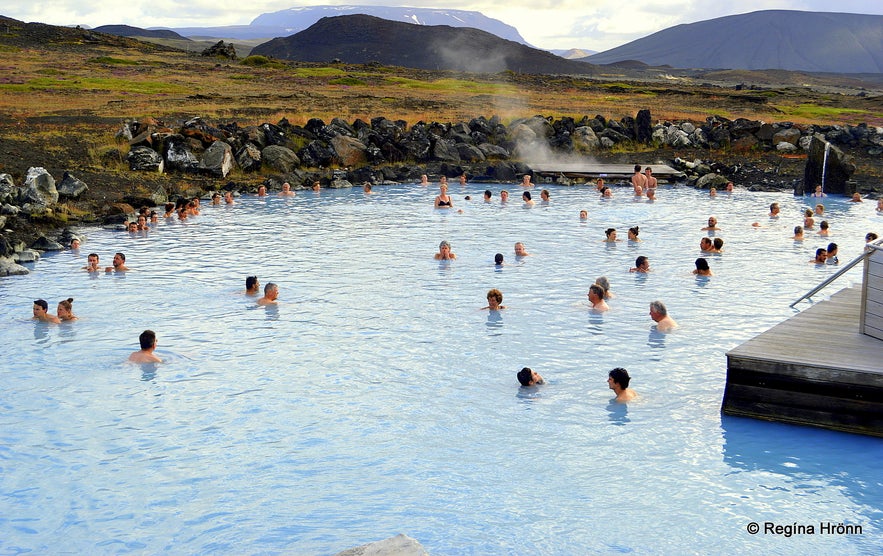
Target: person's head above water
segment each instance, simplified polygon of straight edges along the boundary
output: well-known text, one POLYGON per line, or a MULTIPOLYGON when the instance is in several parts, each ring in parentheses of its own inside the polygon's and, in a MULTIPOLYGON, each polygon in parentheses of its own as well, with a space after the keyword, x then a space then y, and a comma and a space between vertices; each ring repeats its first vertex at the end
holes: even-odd
POLYGON ((545 383, 543 378, 529 367, 523 367, 517 374, 518 382, 523 386, 527 387, 545 383))
POLYGON ((139 343, 142 350, 146 350, 150 349, 154 347, 156 343, 156 334, 151 330, 144 330, 139 336, 139 343))
POLYGON ((595 284, 599 285, 604 291, 606 296, 610 289, 610 284, 608 278, 605 276, 601 276, 596 279, 595 284))
POLYGON ((493 309, 501 308, 501 305, 503 300, 503 296, 502 292, 498 289, 495 288, 488 291, 486 297, 489 305, 488 308, 493 309))
POLYGON ((628 388, 630 381, 630 377, 627 370, 625 368, 617 367, 608 373, 609 378, 613 379, 613 382, 620 386, 623 389, 628 388))

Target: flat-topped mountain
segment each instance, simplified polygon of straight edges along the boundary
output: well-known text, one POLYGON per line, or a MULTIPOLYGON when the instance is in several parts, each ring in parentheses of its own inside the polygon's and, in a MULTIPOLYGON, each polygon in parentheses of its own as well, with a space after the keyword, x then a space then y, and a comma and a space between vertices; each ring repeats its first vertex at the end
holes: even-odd
POLYGON ((248 25, 208 27, 185 27, 172 29, 185 36, 247 39, 281 37, 288 36, 308 28, 322 18, 358 14, 369 15, 392 21, 432 26, 437 25, 448 25, 452 27, 469 27, 483 30, 505 39, 524 44, 528 44, 516 28, 476 11, 395 6, 345 5, 319 5, 313 6, 295 7, 259 15, 248 25))
POLYGON ((279 59, 318 62, 327 62, 337 58, 346 63, 366 63, 377 62, 386 65, 435 70, 452 70, 485 73, 492 73, 509 70, 521 73, 573 74, 590 75, 594 67, 582 62, 563 59, 550 53, 507 40, 477 29, 443 26, 427 26, 395 22, 367 15, 350 15, 324 18, 307 29, 289 37, 273 39, 254 48, 252 54, 268 55, 279 59))
POLYGON ((718 18, 669 28, 613 49, 581 59, 594 64, 607 64, 627 60, 638 60, 652 66, 668 65, 678 68, 710 68, 759 70, 778 69, 797 71, 845 73, 883 73, 883 16, 837 13, 768 10, 718 18))

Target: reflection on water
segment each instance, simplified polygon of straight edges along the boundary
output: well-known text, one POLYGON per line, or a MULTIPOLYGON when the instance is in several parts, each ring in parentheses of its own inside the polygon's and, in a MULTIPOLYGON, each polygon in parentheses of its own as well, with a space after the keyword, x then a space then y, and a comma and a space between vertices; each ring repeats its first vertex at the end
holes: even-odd
POLYGON ((486 325, 489 329, 494 330, 498 330, 502 329, 503 325, 502 311, 492 310, 488 310, 486 325))
POLYGON ((547 385, 541 385, 539 386, 520 386, 516 393, 516 397, 521 400, 526 401, 532 402, 537 400, 541 398, 541 390, 547 385))
POLYGON ((615 398, 607 404, 608 419, 613 425, 622 426, 632 421, 628 418, 628 404, 615 402, 615 398))
POLYGON ((76 338, 76 334, 77 330, 76 321, 66 321, 59 324, 58 333, 62 343, 67 342, 71 342, 76 338))
POLYGON ((605 313, 594 310, 589 308, 587 312, 589 325, 588 329, 595 335, 603 334, 603 330, 602 326, 604 322, 604 317, 605 313))
POLYGON ((279 320, 279 303, 273 303, 262 307, 265 311, 267 321, 272 321, 279 320))
POLYGON ((38 341, 38 343, 43 344, 48 343, 49 339, 49 323, 39 320, 34 320, 34 332, 33 330, 34 339, 38 341))
POLYGON ((141 381, 151 381, 156 378, 157 370, 160 364, 153 362, 145 363, 138 364, 141 369, 141 381))
POLYGON ((667 334, 659 331, 655 324, 650 327, 650 331, 648 336, 647 345, 652 349, 664 349, 667 334))

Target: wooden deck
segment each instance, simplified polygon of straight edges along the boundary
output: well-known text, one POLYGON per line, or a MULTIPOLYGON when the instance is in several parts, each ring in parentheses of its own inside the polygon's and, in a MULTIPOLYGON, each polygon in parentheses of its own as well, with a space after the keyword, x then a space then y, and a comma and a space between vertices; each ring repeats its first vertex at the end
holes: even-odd
POLYGON ((737 347, 727 353, 727 382, 721 411, 727 414, 815 426, 883 437, 883 341, 860 333, 860 315, 862 307, 862 292, 860 288, 847 288, 737 347))
MULTIPOLYGON (((600 177, 609 180, 630 179, 634 172, 634 164, 604 164, 588 163, 556 163, 534 164, 530 165, 531 170, 537 175, 556 177, 563 176, 571 180, 580 178, 588 180, 595 180, 600 177)), ((666 165, 653 163, 647 164, 641 163, 642 169, 650 165, 654 177, 663 182, 671 181, 683 178, 685 174, 666 165)))

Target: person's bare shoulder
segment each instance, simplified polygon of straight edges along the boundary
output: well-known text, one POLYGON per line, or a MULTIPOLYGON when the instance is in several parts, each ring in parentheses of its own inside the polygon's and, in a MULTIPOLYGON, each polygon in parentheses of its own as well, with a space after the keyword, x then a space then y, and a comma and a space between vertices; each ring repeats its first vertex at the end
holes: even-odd
POLYGON ((147 353, 143 351, 136 351, 129 356, 128 361, 134 363, 151 363, 153 362, 158 363, 162 362, 161 358, 152 353, 147 353))

